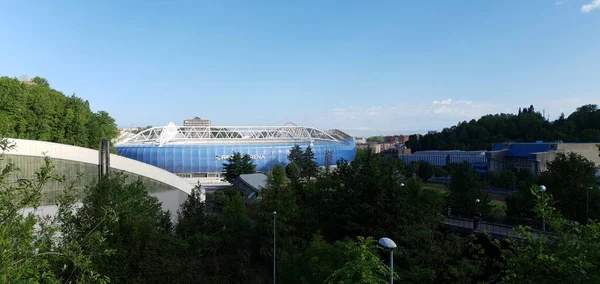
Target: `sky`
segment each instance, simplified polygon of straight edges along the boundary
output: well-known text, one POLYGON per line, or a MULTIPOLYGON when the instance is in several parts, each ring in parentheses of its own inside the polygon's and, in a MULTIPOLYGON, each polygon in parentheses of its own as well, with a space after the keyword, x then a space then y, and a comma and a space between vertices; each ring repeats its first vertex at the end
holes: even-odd
POLYGON ((340 129, 357 136, 400 134, 437 130, 490 113, 516 113, 519 107, 533 105, 553 120, 563 112, 567 115, 583 104, 600 104, 600 0, 527 0, 480 1, 464 0, 399 1, 306 0, 302 1, 262 0, 139 1, 95 0, 86 1, 5 0, 0 3, 0 76, 40 76, 48 79, 52 87, 69 95, 74 94, 89 101, 93 111, 106 110, 121 127, 154 125, 181 124, 184 118, 203 117, 220 126, 253 125, 282 125, 288 122, 324 129, 340 129))

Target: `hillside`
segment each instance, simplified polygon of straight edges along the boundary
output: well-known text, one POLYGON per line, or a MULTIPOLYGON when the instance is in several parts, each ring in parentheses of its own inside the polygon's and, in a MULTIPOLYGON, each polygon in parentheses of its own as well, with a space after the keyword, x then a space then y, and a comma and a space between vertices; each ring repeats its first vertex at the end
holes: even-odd
POLYGON ((600 111, 597 105, 583 105, 566 118, 563 113, 557 120, 549 121, 532 107, 520 109, 517 114, 504 114, 486 115, 477 120, 465 121, 435 134, 419 135, 411 135, 407 144, 413 151, 432 150, 478 150, 491 149, 492 143, 510 141, 519 142, 552 141, 577 142, 600 142, 600 111))
POLYGON ((0 77, 0 137, 5 137, 47 141, 74 145, 91 148, 97 148, 102 137, 114 138, 119 134, 114 119, 105 111, 92 112, 88 102, 74 96, 65 96, 62 92, 52 89, 46 79, 37 77, 30 80, 22 81, 15 78, 0 77))

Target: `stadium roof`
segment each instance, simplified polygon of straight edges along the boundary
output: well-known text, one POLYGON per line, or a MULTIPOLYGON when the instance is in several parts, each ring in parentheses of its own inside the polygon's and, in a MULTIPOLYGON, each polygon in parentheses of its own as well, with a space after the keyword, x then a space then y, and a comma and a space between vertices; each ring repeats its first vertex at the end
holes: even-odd
POLYGON ((326 132, 312 127, 298 126, 292 123, 289 123, 283 126, 213 126, 209 127, 197 126, 178 126, 171 122, 167 126, 153 127, 132 136, 126 137, 117 141, 117 145, 129 145, 152 144, 161 146, 167 144, 223 143, 280 142, 315 142, 319 141, 340 142, 347 139, 352 139, 350 136, 339 130, 331 130, 326 132))

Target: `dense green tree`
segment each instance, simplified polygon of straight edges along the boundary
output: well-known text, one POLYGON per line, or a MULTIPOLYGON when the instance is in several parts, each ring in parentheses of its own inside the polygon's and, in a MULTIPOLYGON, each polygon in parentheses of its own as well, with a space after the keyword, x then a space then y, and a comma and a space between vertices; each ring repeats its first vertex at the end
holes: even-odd
POLYGON ((273 252, 273 224, 275 218, 276 220, 276 232, 278 240, 277 244, 278 254, 284 254, 293 252, 298 241, 296 223, 299 213, 295 195, 293 189, 284 183, 282 184, 280 179, 276 176, 270 175, 267 181, 267 185, 261 192, 262 197, 258 204, 257 211, 258 220, 257 224, 261 241, 261 253, 266 256, 271 256, 273 252), (276 211, 276 215, 272 214, 276 211))
POLYGON ((240 175, 245 174, 249 174, 256 173, 256 168, 250 155, 247 154, 242 156, 239 152, 235 152, 232 156, 227 159, 227 163, 223 163, 224 171, 225 171, 224 176, 224 180, 228 181, 229 183, 233 183, 240 175))
POLYGON ((182 238, 186 239, 192 235, 201 233, 208 234, 214 233, 219 229, 217 220, 206 212, 206 203, 202 200, 201 185, 197 185, 192 191, 177 213, 177 223, 175 229, 176 234, 182 238))
MULTIPOLYGON (((95 232, 89 231, 84 237, 65 242, 56 236, 68 234, 60 222, 66 211, 71 211, 75 203, 72 194, 73 190, 65 182, 65 189, 68 194, 59 198, 58 211, 52 218, 41 217, 32 213, 23 213, 32 209, 37 209, 41 203, 43 195, 42 190, 49 181, 64 181, 55 171, 50 159, 46 158, 43 166, 38 171, 35 179, 28 179, 18 175, 18 169, 12 161, 4 159, 4 152, 14 150, 14 144, 0 138, 0 252, 0 283, 108 283, 110 279, 97 273, 91 261, 91 256, 82 250, 83 247, 95 247, 101 245, 106 236, 106 232, 95 232), (64 274, 67 269, 70 273, 64 274)), ((111 251, 103 250, 96 250, 97 255, 108 256, 111 251)))
POLYGON ((385 141, 385 137, 381 136, 372 136, 374 137, 370 137, 366 139, 367 142, 378 143, 384 143, 385 141))
POLYGON ((49 88, 50 86, 49 81, 48 83, 47 79, 37 76, 33 78, 32 77, 31 82, 32 82, 40 86, 47 87, 49 88))
POLYGON ((374 252, 377 243, 371 238, 358 237, 356 242, 350 241, 344 242, 343 249, 350 257, 340 268, 336 270, 326 279, 325 283, 359 283, 363 284, 386 283, 390 273, 389 267, 382 262, 378 254, 374 252))
POLYGON ((532 232, 527 228, 521 228, 517 230, 525 241, 512 241, 512 249, 504 251, 504 256, 507 261, 503 278, 501 283, 600 283, 600 257, 597 252, 600 245, 600 223, 593 222, 587 225, 565 219, 551 204, 552 197, 551 193, 540 194, 538 185, 530 189, 536 200, 534 210, 539 218, 544 217, 552 229, 552 234, 547 234, 542 237, 536 232, 532 232))
POLYGON ((478 212, 484 215, 490 212, 489 199, 486 192, 483 191, 484 185, 477 173, 472 169, 468 163, 461 163, 453 170, 450 185, 450 192, 448 198, 449 205, 451 206, 453 214, 465 217, 470 218, 478 212), (474 202, 479 199, 479 203, 474 202))
POLYGON ((424 161, 420 161, 416 163, 415 163, 414 167, 415 167, 417 175, 422 181, 427 182, 430 178, 434 176, 436 169, 436 167, 431 164, 424 161))
POLYGON ((89 103, 75 96, 66 96, 62 93, 50 88, 46 78, 35 77, 30 81, 20 81, 14 78, 0 77, 0 136, 24 139, 38 140, 61 143, 91 148, 98 148, 102 138, 112 139, 118 137, 118 131, 114 120, 107 113, 102 111, 95 113, 91 111, 89 103))
POLYGON ((276 165, 271 172, 268 177, 268 183, 279 187, 286 186, 287 182, 286 176, 286 172, 285 168, 281 165, 276 165))
POLYGON ((286 169, 286 176, 293 182, 298 182, 300 177, 300 169, 296 163, 297 162, 291 162, 286 166, 285 171, 286 169))
POLYGON ((315 160, 315 155, 310 146, 308 146, 305 150, 302 155, 301 165, 301 176, 302 176, 306 178, 310 178, 315 177, 318 173, 318 167, 315 160))
MULTIPOLYGON (((596 167, 593 162, 578 154, 571 152, 569 153, 557 153, 556 158, 547 164, 547 168, 540 177, 540 183, 546 186, 548 190, 554 197, 557 202, 555 206, 568 219, 586 223, 587 217, 587 199, 588 189, 596 186, 596 167)), ((593 215, 591 217, 596 218, 600 217, 600 208, 593 206, 590 211, 593 215)), ((600 197, 599 191, 592 191, 590 194, 592 200, 598 200, 600 197)))
POLYGON ((162 211, 161 206, 157 198, 149 196, 145 187, 141 181, 129 183, 125 181, 127 176, 121 174, 115 174, 107 177, 87 189, 81 208, 76 211, 73 217, 63 220, 63 226, 67 233, 65 241, 82 239, 91 232, 108 232, 104 246, 87 247, 83 250, 91 255, 94 266, 98 271, 110 277, 112 283, 158 283, 173 282, 176 275, 182 265, 175 256, 177 252, 183 248, 179 242, 171 236, 172 226, 169 213, 162 211), (108 249, 113 250, 113 254, 108 256, 97 253, 98 250, 103 251, 108 249))
POLYGON ((291 148, 289 153, 287 157, 290 162, 294 162, 295 164, 301 168, 302 162, 303 153, 304 153, 302 149, 299 145, 296 144, 291 148))
POLYGON ((600 141, 600 109, 595 105, 583 105, 566 118, 562 115, 554 121, 549 121, 532 106, 523 109, 516 114, 504 114, 486 115, 477 120, 465 121, 434 134, 420 135, 411 135, 406 145, 414 151, 431 150, 481 150, 490 149, 493 143, 508 141, 523 142, 531 142, 540 140, 547 141, 590 142, 600 141))

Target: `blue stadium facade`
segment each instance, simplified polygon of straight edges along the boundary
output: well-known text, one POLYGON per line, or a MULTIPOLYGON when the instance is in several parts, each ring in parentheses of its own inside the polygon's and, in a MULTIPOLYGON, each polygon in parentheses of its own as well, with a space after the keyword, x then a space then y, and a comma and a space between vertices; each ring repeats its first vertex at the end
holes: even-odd
POLYGON ((338 130, 333 130, 326 132, 313 128, 290 125, 279 127, 187 127, 176 126, 171 123, 167 126, 148 129, 124 141, 117 142, 116 149, 119 155, 159 167, 173 173, 217 173, 223 171, 223 163, 234 153, 249 154, 253 159, 258 172, 268 172, 275 164, 288 165, 287 155, 294 145, 299 145, 303 150, 310 145, 315 155, 315 160, 318 166, 335 165, 338 160, 352 161, 356 153, 356 145, 352 137, 338 130))

